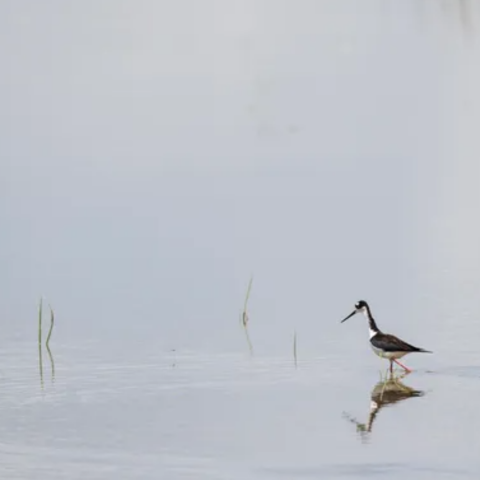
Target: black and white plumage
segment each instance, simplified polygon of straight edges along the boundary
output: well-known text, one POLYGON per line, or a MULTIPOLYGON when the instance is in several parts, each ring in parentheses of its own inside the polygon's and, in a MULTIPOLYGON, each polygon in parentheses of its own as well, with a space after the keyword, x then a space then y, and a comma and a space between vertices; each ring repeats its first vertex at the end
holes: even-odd
POLYGON ((430 351, 416 347, 404 341, 393 335, 384 333, 379 330, 373 317, 369 306, 366 301, 362 300, 356 303, 354 311, 340 322, 343 323, 357 313, 363 313, 368 319, 370 335, 370 343, 373 350, 377 355, 390 361, 390 371, 393 372, 393 362, 397 363, 408 372, 412 371, 397 360, 410 353, 433 353, 430 351))

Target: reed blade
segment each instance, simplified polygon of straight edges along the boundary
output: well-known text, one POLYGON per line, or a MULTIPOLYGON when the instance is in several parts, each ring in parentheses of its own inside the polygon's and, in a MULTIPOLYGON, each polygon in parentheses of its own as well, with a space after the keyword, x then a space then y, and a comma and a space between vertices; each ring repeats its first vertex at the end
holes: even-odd
POLYGON ((42 333, 42 320, 43 302, 43 298, 40 298, 38 314, 38 342, 41 347, 42 333))
POLYGON ((253 274, 249 281, 245 298, 243 311, 240 317, 240 320, 244 328, 246 338, 249 349, 251 356, 253 353, 253 346, 249 336, 248 327, 249 317, 247 311, 247 307, 250 294, 253 280, 253 274))
POLYGON ((247 308, 248 301, 250 294, 253 280, 253 276, 251 276, 247 289, 244 305, 244 309, 243 310, 245 314, 247 310, 247 308))
POLYGON ((55 321, 55 317, 54 312, 51 306, 49 305, 50 312, 50 316, 51 322, 49 332, 47 336, 46 345, 48 349, 50 339, 51 337, 55 321))
POLYGON ((297 336, 296 331, 294 331, 293 342, 293 351, 295 367, 297 367, 297 336))

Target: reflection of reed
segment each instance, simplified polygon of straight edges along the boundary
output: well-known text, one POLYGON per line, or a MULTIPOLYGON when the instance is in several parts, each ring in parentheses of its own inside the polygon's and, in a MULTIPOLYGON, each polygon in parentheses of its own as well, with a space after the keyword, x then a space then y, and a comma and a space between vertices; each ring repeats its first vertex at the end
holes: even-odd
POLYGON ((42 349, 42 347, 40 343, 39 343, 38 347, 39 355, 39 368, 40 380, 41 388, 43 391, 44 386, 43 371, 42 349))
POLYGON ((458 14, 459 20, 463 28, 467 31, 472 27, 471 20, 472 6, 468 0, 457 0, 453 2, 453 7, 457 10, 458 14))
POLYGON ((49 344, 53 329, 54 325, 54 312, 51 306, 49 306, 50 310, 51 323, 49 332, 47 338, 46 343, 46 347, 49 357, 51 365, 51 369, 52 381, 53 383, 55 379, 55 368, 53 356, 50 349, 49 344))
POLYGON ((445 14, 449 16, 455 16, 458 20, 465 31, 471 30, 473 26, 473 17, 475 14, 475 3, 477 3, 477 0, 445 0, 441 2, 441 7, 445 14))
POLYGON ((470 15, 470 7, 467 1, 465 0, 459 0, 460 4, 460 14, 461 22, 464 27, 466 30, 471 28, 470 15))
POLYGON ((393 377, 393 376, 377 383, 371 391, 371 396, 370 411, 366 423, 361 423, 348 414, 344 413, 344 417, 352 423, 356 425, 357 431, 363 439, 372 431, 373 424, 380 410, 384 407, 395 404, 410 398, 423 396, 424 392, 412 388, 399 381, 404 377, 393 377))
POLYGON ((42 343, 41 345, 42 337, 42 323, 43 303, 43 299, 41 298, 39 303, 38 318, 38 339, 39 361, 39 369, 41 388, 43 389, 44 385, 43 376, 43 370, 42 347, 42 343))
MULTIPOLYGON (((39 368, 40 380, 42 391, 44 387, 43 367, 42 346, 42 326, 43 304, 43 299, 40 299, 39 307, 38 320, 38 340, 39 362, 39 368)), ((55 378, 55 366, 53 356, 49 344, 53 329, 55 319, 54 312, 51 306, 49 306, 50 310, 50 316, 51 322, 49 332, 46 341, 46 347, 49 358, 51 365, 52 383, 55 378)))

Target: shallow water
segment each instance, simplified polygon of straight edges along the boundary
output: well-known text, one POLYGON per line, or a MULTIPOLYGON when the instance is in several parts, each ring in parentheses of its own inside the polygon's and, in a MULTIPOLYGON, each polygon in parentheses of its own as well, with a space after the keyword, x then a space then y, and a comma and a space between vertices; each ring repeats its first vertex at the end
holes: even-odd
POLYGON ((376 473, 399 479, 407 474, 415 478, 475 478, 480 470, 476 447, 479 441, 478 397, 480 377, 480 366, 427 369, 428 361, 417 361, 424 366, 414 373, 385 388, 379 372, 380 363, 368 358, 354 364, 345 356, 333 353, 301 360, 295 369, 293 358, 242 354, 211 355, 201 352, 158 352, 152 343, 130 356, 120 350, 108 351, 99 341, 86 345, 65 344, 55 352, 55 379, 48 368, 44 368, 42 387, 35 363, 35 344, 17 345, 16 351, 2 352, 1 444, 2 472, 10 478, 35 478, 40 474, 53 478, 86 475, 90 478, 133 477, 156 478, 160 475, 175 478, 277 478, 291 477, 366 478, 376 473))
POLYGON ((340 0, 288 2, 211 0, 179 6, 154 2, 85 2, 61 8, 53 2, 2 2, 0 10, 0 59, 7 74, 0 77, 0 265, 0 474, 7 478, 130 478, 209 479, 342 478, 477 479, 480 474, 480 376, 479 225, 480 9, 476 1, 340 0), (392 383, 382 381, 387 365, 370 352, 366 322, 360 316, 339 324, 361 298, 369 301, 380 328, 435 353, 403 358, 415 372, 392 383), (41 295, 57 312, 50 357, 44 347, 40 363, 37 342, 37 303, 41 295), (252 354, 239 321, 249 276, 254 277, 248 308, 252 354), (297 337, 297 363, 293 354, 294 332, 297 337))

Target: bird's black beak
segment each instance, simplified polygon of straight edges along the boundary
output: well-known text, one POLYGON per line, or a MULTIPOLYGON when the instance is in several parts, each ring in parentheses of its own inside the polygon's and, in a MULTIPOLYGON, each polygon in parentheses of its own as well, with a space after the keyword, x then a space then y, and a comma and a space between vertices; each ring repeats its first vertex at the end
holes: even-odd
POLYGON ((344 322, 353 316, 357 313, 357 310, 354 310, 354 311, 341 321, 342 324, 344 322))

